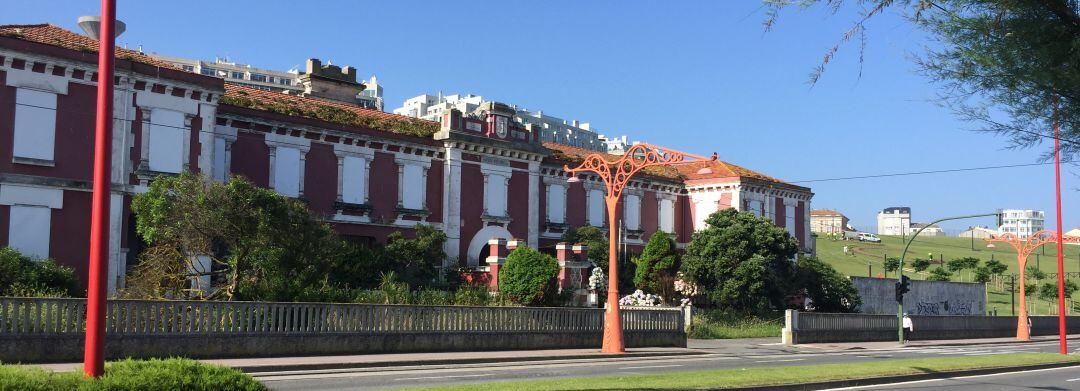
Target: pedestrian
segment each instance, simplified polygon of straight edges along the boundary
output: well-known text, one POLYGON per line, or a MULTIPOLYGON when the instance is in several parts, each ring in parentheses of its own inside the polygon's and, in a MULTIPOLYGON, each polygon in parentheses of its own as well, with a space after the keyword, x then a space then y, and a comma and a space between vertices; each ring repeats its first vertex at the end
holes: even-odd
POLYGON ((903 314, 902 322, 903 338, 904 342, 910 341, 910 336, 913 332, 913 324, 912 320, 907 313, 903 314))

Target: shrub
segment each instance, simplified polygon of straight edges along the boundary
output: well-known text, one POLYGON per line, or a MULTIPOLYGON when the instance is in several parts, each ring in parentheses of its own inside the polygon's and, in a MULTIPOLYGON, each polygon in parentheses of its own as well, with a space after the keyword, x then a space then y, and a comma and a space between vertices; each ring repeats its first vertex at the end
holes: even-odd
POLYGON ((539 305, 549 303, 555 299, 556 291, 555 279, 559 270, 558 262, 552 257, 526 246, 522 246, 517 248, 507 256, 505 264, 499 272, 499 293, 512 302, 524 305, 539 305))
POLYGON ((457 290, 454 295, 454 305, 469 306, 487 306, 492 300, 492 298, 487 287, 485 286, 476 286, 469 284, 462 284, 457 290))
POLYGON ((929 281, 951 281, 952 273, 947 270, 943 267, 939 266, 939 267, 932 269, 930 275, 927 279, 929 281))
POLYGON ((861 304, 861 299, 857 290, 849 279, 837 271, 830 265, 814 257, 807 256, 799 259, 796 265, 795 280, 796 287, 810 298, 813 310, 823 312, 855 312, 855 308, 861 304))
POLYGON ((267 388, 239 370, 188 359, 172 358, 171 359, 129 360, 107 363, 104 375, 97 379, 86 379, 79 372, 56 373, 35 368, 12 365, 0 366, 0 390, 133 390, 137 391, 164 390, 253 390, 265 390, 267 388))
POLYGON ((50 296, 57 297, 78 296, 82 294, 77 287, 77 282, 72 268, 59 265, 50 259, 34 260, 9 247, 0 248, 0 296, 50 296))
POLYGON ((679 267, 679 257, 675 250, 674 242, 663 231, 657 231, 651 237, 644 249, 642 254, 634 260, 636 266, 634 282, 636 288, 643 289, 658 294, 666 299, 671 299, 674 293, 674 277, 679 267))

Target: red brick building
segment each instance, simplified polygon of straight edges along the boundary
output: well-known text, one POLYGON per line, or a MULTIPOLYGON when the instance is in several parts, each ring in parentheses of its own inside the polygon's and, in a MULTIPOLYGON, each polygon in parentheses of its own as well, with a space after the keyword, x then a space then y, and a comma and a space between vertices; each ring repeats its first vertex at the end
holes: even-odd
MULTIPOLYGON (((150 178, 192 170, 219 181, 240 174, 257 184, 303 200, 342 235, 356 241, 381 242, 393 231, 409 232, 420 221, 447 232, 449 263, 482 267, 489 238, 520 238, 530 246, 553 249, 565 230, 582 225, 607 226, 602 184, 587 175, 572 183, 561 167, 575 164, 590 151, 539 141, 538 129, 513 122, 513 109, 498 103, 488 103, 471 113, 449 112, 437 123, 361 108, 353 100, 359 90, 355 69, 308 61, 302 93, 289 95, 229 84, 218 78, 185 72, 137 52, 117 48, 114 115, 110 265, 110 290, 122 283, 123 273, 140 248, 129 206, 131 195, 144 191, 150 178)), ((96 40, 50 25, 0 26, 0 243, 39 257, 51 257, 86 274, 96 75, 96 40)), ((669 233, 682 246, 711 212, 730 206, 768 217, 791 232, 809 253, 814 251, 809 236, 810 189, 794 185, 721 161, 652 169, 635 179, 625 191, 620 207, 630 246, 640 246, 657 230, 669 233)))

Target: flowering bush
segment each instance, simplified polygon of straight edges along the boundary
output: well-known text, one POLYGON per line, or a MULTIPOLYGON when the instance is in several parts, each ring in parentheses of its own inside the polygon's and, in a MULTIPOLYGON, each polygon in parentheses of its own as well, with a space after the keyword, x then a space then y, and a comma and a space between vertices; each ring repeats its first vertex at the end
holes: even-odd
POLYGON ((674 287, 676 292, 687 298, 695 297, 701 291, 697 284, 694 283, 687 280, 683 274, 679 272, 674 283, 674 287))
POLYGON ((590 291, 604 291, 607 287, 607 279, 603 271, 600 267, 594 267, 588 280, 588 287, 590 291))
POLYGON ((662 305, 662 300, 660 296, 645 293, 641 290, 637 290, 632 294, 624 297, 619 300, 619 306, 658 306, 662 305))

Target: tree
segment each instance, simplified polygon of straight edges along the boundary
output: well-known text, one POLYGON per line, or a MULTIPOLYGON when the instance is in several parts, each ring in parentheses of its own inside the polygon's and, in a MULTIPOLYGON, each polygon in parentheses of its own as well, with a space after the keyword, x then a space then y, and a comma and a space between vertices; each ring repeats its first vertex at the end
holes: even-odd
POLYGON ((992 276, 992 272, 990 268, 986 266, 982 266, 975 269, 974 274, 974 281, 980 283, 986 283, 990 281, 992 276))
POLYGON ((926 279, 929 281, 951 281, 952 273, 940 266, 931 270, 930 276, 926 279))
POLYGON ((405 237, 400 231, 395 231, 388 236, 385 252, 390 266, 400 280, 415 287, 421 287, 430 286, 438 275, 438 271, 446 257, 444 249, 447 238, 445 233, 425 224, 416 224, 414 237, 410 239, 405 237))
POLYGON ((80 296, 85 293, 79 287, 72 268, 59 265, 52 259, 35 260, 9 247, 2 247, 0 251, 0 296, 33 297, 63 297, 80 296))
POLYGON ((675 250, 675 245, 665 232, 657 231, 651 237, 640 256, 635 259, 636 266, 634 280, 635 287, 657 294, 666 299, 671 299, 674 292, 674 277, 679 267, 679 257, 675 250))
POLYGON ((978 258, 970 257, 963 257, 961 258, 954 259, 947 262, 947 267, 949 271, 955 273, 959 273, 965 270, 969 270, 976 269, 980 261, 978 258))
POLYGON ((1047 282, 1039 286, 1037 294, 1038 298, 1050 302, 1057 300, 1057 286, 1055 283, 1051 283, 1047 282))
POLYGON ((608 258, 609 246, 606 232, 597 227, 588 225, 568 230, 563 235, 562 241, 571 244, 582 244, 588 247, 587 251, 589 260, 605 270, 608 270, 608 258))
POLYGON ((341 267, 348 249, 327 225, 315 220, 303 204, 252 184, 243 178, 235 177, 224 183, 213 182, 198 174, 185 173, 172 177, 159 177, 152 182, 147 192, 134 196, 131 207, 136 217, 136 230, 150 246, 141 255, 128 281, 127 295, 146 298, 180 298, 193 297, 210 299, 290 301, 297 300, 320 300, 334 295, 339 287, 331 285, 331 278, 341 267), (192 279, 209 279, 213 287, 206 293, 192 279), (208 260, 210 265, 204 265, 199 260, 208 260))
POLYGON ((792 261, 798 250, 798 244, 785 229, 768 220, 759 218, 751 212, 739 212, 730 208, 713 213, 705 219, 706 227, 694 233, 683 258, 681 270, 690 281, 699 285, 708 300, 714 304, 742 311, 765 311, 787 307, 785 299, 791 291, 790 284, 794 269, 792 261))
POLYGON ((886 259, 883 266, 886 272, 893 272, 897 271, 900 267, 900 259, 892 257, 886 259))
MULTIPOLYGON (((1061 121, 1062 154, 1065 158, 1080 153, 1080 78, 1080 52, 1075 49, 1080 37, 1080 14, 1076 0, 1013 1, 1009 0, 954 0, 920 1, 870 0, 857 2, 864 7, 864 16, 839 38, 839 42, 828 50, 818 68, 811 73, 810 81, 815 84, 826 66, 844 43, 857 36, 865 44, 864 31, 869 20, 891 6, 905 7, 915 23, 930 33, 933 39, 925 54, 916 57, 916 64, 927 77, 943 86, 942 103, 949 107, 961 118, 982 125, 981 130, 1009 136, 1016 146, 1034 146, 1045 140, 1054 118, 1061 121)), ((835 11, 842 7, 844 0, 783 0, 766 2, 772 6, 765 29, 772 27, 781 8, 793 4, 807 5, 815 3, 826 4, 835 11)))
POLYGON ((928 269, 931 265, 931 261, 927 259, 917 258, 912 261, 912 266, 916 272, 923 272, 928 269))
POLYGON ((1032 279, 1037 281, 1047 278, 1046 274, 1035 266, 1033 265, 1026 268, 1025 277, 1028 279, 1032 279))
POLYGON ((857 290, 849 279, 837 271, 830 265, 814 257, 807 256, 799 259, 795 268, 795 287, 803 292, 811 301, 814 311, 831 313, 842 312, 853 312, 862 302, 857 290))
POLYGON ((504 265, 499 272, 499 294, 516 303, 524 305, 539 305, 552 302, 556 295, 557 287, 556 280, 559 270, 558 262, 551 256, 540 252, 527 246, 520 246, 508 254, 504 265))
POLYGON ((1008 270, 1008 266, 995 259, 984 262, 984 266, 988 268, 991 274, 996 275, 1000 275, 1004 273, 1008 270))

